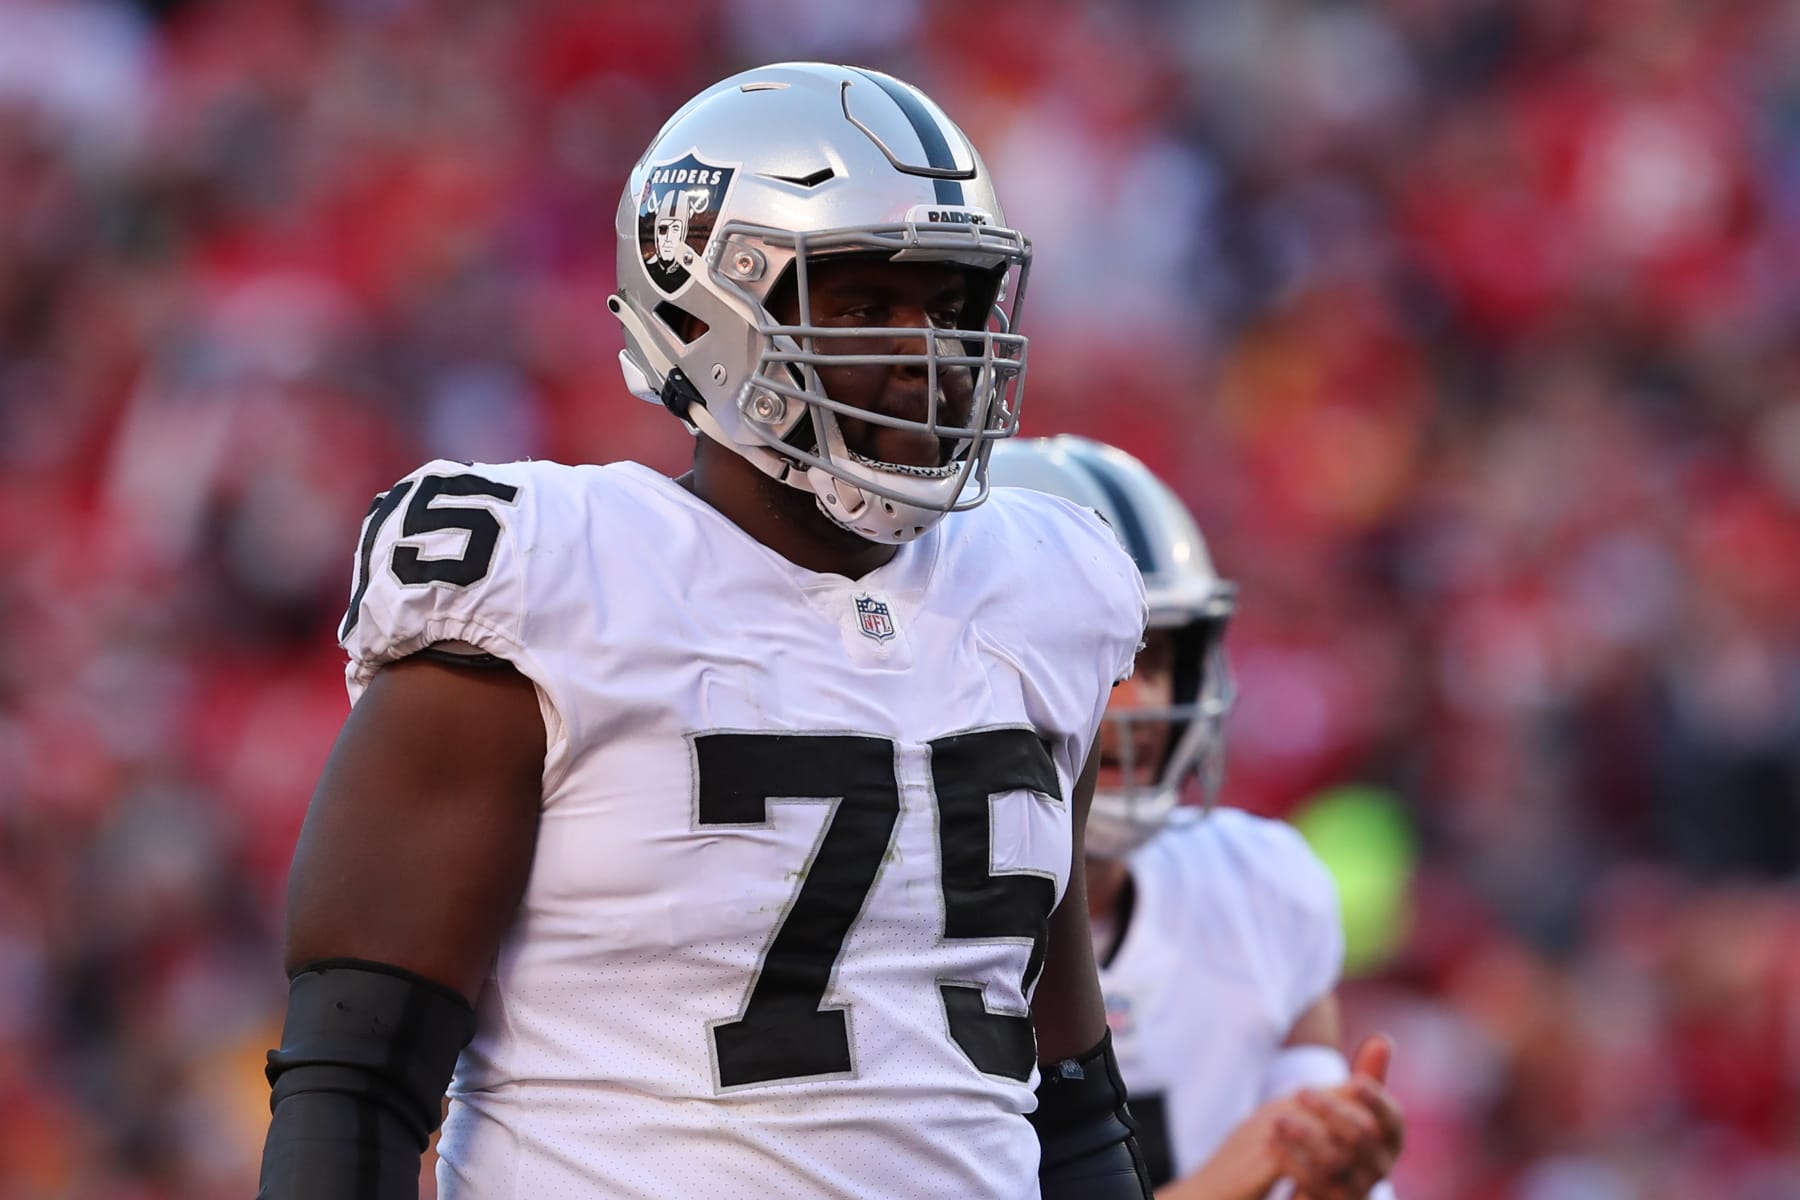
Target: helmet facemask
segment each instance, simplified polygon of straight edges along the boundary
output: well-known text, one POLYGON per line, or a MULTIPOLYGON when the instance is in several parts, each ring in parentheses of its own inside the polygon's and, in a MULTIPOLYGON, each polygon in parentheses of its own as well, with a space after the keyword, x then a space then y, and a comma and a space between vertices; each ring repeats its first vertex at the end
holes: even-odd
POLYGON ((746 384, 732 398, 739 426, 772 454, 759 465, 778 478, 814 493, 823 512, 839 524, 875 541, 902 542, 915 537, 946 513, 979 505, 987 496, 986 466, 993 441, 1017 434, 1027 340, 1014 332, 1028 266, 1025 240, 1010 231, 904 223, 811 234, 729 225, 723 235, 724 252, 735 263, 786 258, 784 275, 761 298, 721 271, 722 285, 751 316, 754 359, 746 384), (966 289, 959 319, 926 326, 826 324, 815 310, 816 280, 825 265, 852 262, 945 265, 961 272, 966 289), (883 413, 833 394, 828 379, 849 369, 877 369, 921 378, 925 411, 915 414, 883 413), (929 440, 939 448, 934 461, 894 461, 874 451, 882 427, 929 440), (792 320, 776 315, 791 302, 792 320))
POLYGON ((1096 789, 1087 827, 1086 852, 1100 859, 1124 859, 1159 832, 1180 802, 1182 790, 1190 779, 1199 779, 1205 811, 1215 804, 1224 772, 1224 722, 1235 702, 1235 685, 1223 645, 1228 613, 1204 616, 1173 630, 1172 700, 1167 706, 1110 706, 1103 719, 1118 760, 1117 781, 1096 789), (1149 758, 1138 747, 1160 742, 1160 752, 1149 758))

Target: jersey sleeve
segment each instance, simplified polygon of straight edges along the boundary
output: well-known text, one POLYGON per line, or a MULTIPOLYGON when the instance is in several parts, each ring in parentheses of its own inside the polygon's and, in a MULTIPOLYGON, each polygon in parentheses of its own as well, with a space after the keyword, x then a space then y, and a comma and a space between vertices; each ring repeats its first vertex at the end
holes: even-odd
POLYGON ((381 667, 431 646, 507 660, 530 676, 525 628, 531 509, 528 483, 518 464, 491 466, 436 460, 418 469, 375 498, 364 521, 356 549, 350 603, 337 633, 348 658, 347 681, 353 703, 381 667))
POLYGON ((1238 914, 1238 938, 1247 961, 1254 961, 1270 1015, 1290 1026, 1336 987, 1345 965, 1345 935, 1337 901, 1337 885, 1294 825, 1222 807, 1186 831, 1183 872, 1191 880, 1195 897, 1238 914))
POLYGON ((1235 872, 1241 875, 1249 912, 1256 925, 1255 936, 1271 967, 1267 972, 1279 1011, 1289 1025, 1336 988, 1341 976, 1344 958, 1344 939, 1337 888, 1327 869, 1297 830, 1287 823, 1222 808, 1208 817, 1229 840, 1235 872))
POLYGON ((1062 511, 1067 530, 1065 541, 1071 559, 1069 565, 1081 581, 1090 598, 1091 628, 1108 682, 1116 683, 1130 676, 1144 638, 1148 617, 1147 593, 1140 572, 1111 527, 1097 511, 1054 496, 1043 498, 1062 511))
POLYGON ((1022 665, 1027 679, 1028 709, 1045 729, 1057 729, 1066 740, 1067 768, 1077 777, 1090 751, 1114 683, 1130 674, 1149 614, 1144 587, 1136 566, 1099 514, 1055 495, 1023 488, 999 487, 984 509, 993 509, 979 560, 1008 564, 1000 574, 1005 601, 988 635, 1004 642, 1007 653, 1022 665))
POLYGON ((1085 519, 1099 528, 1089 532, 1101 544, 1093 551, 1094 577, 1101 594, 1101 610, 1104 615, 1103 627, 1109 636, 1107 650, 1110 654, 1109 680, 1115 685, 1133 674, 1137 654, 1144 644, 1149 614, 1145 584, 1137 566, 1119 541, 1116 533, 1097 511, 1082 509, 1085 519))
POLYGON ((1137 653, 1143 643, 1148 617, 1146 591, 1140 572, 1111 527, 1097 511, 1055 499, 1070 509, 1075 530, 1070 539, 1074 568, 1084 580, 1090 597, 1088 651, 1098 656, 1095 700, 1088 715, 1087 734, 1074 767, 1079 771, 1095 751, 1101 725, 1113 688, 1133 673, 1137 653))

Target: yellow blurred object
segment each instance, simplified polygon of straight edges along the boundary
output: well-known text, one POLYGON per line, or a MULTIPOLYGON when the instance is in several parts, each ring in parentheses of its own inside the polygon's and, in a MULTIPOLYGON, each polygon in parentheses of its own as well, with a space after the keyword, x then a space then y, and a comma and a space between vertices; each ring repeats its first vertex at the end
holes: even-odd
POLYGON ((1292 822, 1328 869, 1339 891, 1345 936, 1345 977, 1351 977, 1380 967, 1404 942, 1411 925, 1411 883, 1418 854, 1415 833, 1399 798, 1387 789, 1369 785, 1347 785, 1322 792, 1296 809, 1292 822))

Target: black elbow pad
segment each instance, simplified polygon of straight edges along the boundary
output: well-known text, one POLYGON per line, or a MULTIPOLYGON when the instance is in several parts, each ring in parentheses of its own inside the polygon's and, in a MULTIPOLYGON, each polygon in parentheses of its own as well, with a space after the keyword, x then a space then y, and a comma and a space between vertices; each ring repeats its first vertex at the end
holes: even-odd
POLYGON ((1154 1193, 1149 1171, 1135 1139, 1136 1126, 1126 1102, 1126 1090, 1118 1069, 1109 1031, 1089 1053, 1045 1067, 1037 1090, 1038 1108, 1028 1117, 1038 1134, 1041 1152, 1039 1176, 1042 1200, 1146 1200, 1154 1193))
POLYGON ((467 1002, 453 990, 393 966, 347 959, 315 963, 293 976, 281 1047, 268 1055, 272 1118, 262 1163, 261 1200, 311 1200, 330 1196, 415 1197, 420 1158, 440 1120, 443 1095, 460 1052, 473 1036, 476 1016, 467 1002))

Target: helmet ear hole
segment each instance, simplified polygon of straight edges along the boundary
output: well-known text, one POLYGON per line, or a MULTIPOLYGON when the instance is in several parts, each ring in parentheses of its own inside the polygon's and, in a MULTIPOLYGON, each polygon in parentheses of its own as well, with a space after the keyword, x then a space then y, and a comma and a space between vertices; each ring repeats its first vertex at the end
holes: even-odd
POLYGON ((690 345, 706 333, 710 328, 708 324, 693 314, 668 301, 663 301, 656 305, 654 313, 684 345, 690 345))
POLYGON ((802 315, 798 310, 798 273, 801 268, 796 261, 786 264, 766 292, 762 300, 763 309, 778 322, 785 324, 798 323, 802 315))

